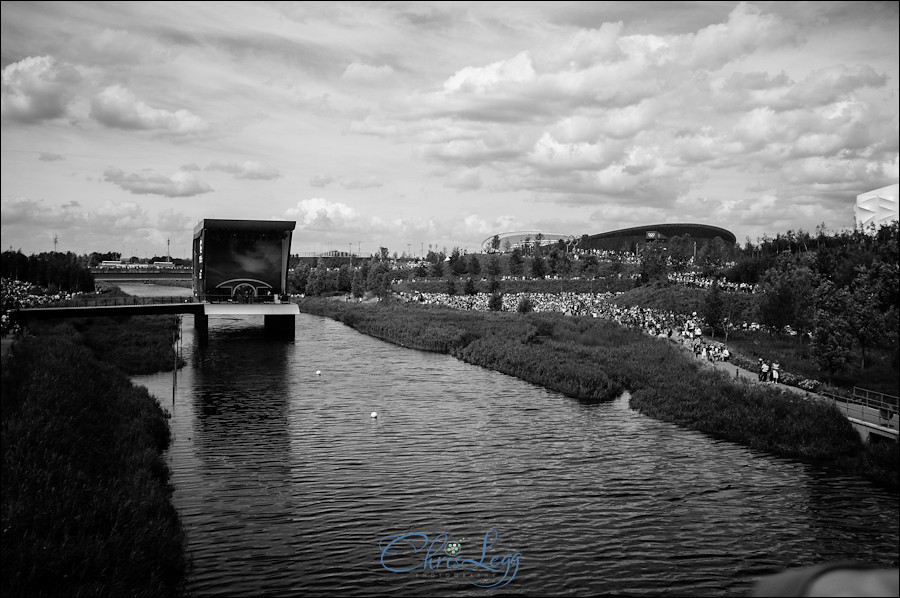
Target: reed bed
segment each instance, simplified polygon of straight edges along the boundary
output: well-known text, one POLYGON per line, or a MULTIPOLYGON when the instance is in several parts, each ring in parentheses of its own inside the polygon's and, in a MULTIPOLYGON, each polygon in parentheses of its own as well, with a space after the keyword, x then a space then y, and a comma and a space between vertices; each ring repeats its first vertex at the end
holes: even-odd
POLYGON ((144 388, 134 386, 123 371, 113 365, 99 361, 92 350, 82 344, 84 335, 71 326, 56 329, 54 334, 26 338, 16 343, 2 371, 2 596, 154 596, 182 594, 186 565, 184 539, 178 515, 170 500, 169 471, 162 454, 170 442, 168 415, 144 388))

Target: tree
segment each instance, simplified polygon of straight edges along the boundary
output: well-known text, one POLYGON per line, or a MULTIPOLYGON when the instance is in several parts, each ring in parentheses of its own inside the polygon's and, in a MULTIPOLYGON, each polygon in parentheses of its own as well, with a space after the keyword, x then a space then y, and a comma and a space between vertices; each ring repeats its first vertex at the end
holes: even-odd
POLYGON ((568 253, 563 252, 560 255, 557 262, 556 272, 563 277, 567 277, 570 273, 572 269, 572 261, 571 261, 568 253))
POLYGON ((517 307, 517 311, 520 313, 529 313, 533 311, 533 303, 528 295, 524 295, 519 301, 517 307))
POLYGON ((450 265, 450 272, 457 276, 459 276, 466 273, 467 268, 465 259, 461 255, 460 249, 458 247, 454 247, 451 253, 449 265, 450 265))
POLYGON ((491 248, 492 252, 495 252, 499 250, 501 242, 500 241, 499 235, 495 234, 492 239, 491 242, 491 248))
POLYGON ((367 289, 382 301, 390 293, 391 279, 391 271, 389 265, 385 262, 381 261, 372 266, 368 274, 367 289))
POLYGON ((431 276, 438 278, 443 277, 444 273, 444 260, 441 258, 433 262, 431 268, 431 276))
POLYGON ((511 276, 522 276, 524 269, 523 260, 521 254, 521 250, 517 247, 511 252, 508 264, 511 276))
POLYGON ((306 295, 311 296, 315 296, 322 295, 326 290, 326 282, 327 270, 325 267, 324 261, 319 261, 319 262, 315 269, 310 272, 305 289, 306 295))
POLYGON ((853 282, 850 293, 851 300, 847 314, 860 356, 860 368, 865 370, 868 351, 883 343, 889 332, 897 325, 891 326, 892 322, 896 323, 895 310, 891 310, 891 302, 896 301, 894 297, 897 292, 896 273, 892 275, 890 267, 876 260, 872 269, 857 267, 857 275, 853 282))
POLYGON ((501 311, 503 307, 503 295, 498 292, 494 292, 491 296, 488 301, 488 306, 491 311, 501 311))
POLYGON ((766 271, 761 282, 762 293, 759 304, 760 322, 780 332, 788 325, 800 333, 811 330, 815 316, 815 305, 810 299, 815 296, 815 289, 820 285, 821 277, 809 267, 810 260, 785 254, 777 258, 774 266, 766 271))
POLYGON ((481 267, 480 262, 477 256, 478 255, 474 253, 470 255, 468 269, 469 274, 476 276, 480 275, 481 267))
POLYGON ((446 280, 446 294, 452 296, 456 294, 456 281, 451 275, 446 280))
POLYGON ((350 292, 351 290, 353 273, 349 264, 344 264, 339 267, 338 271, 337 290, 341 292, 350 292))
POLYGON ((467 277, 467 278, 464 284, 464 294, 469 295, 476 295, 477 292, 474 281, 471 277, 467 277))
POLYGON ((353 274, 351 286, 351 295, 355 298, 360 298, 364 296, 365 290, 365 280, 363 277, 362 270, 356 267, 353 274))
POLYGON ((599 273, 599 263, 595 255, 585 255, 578 261, 580 262, 581 276, 588 277, 591 279, 591 292, 593 295, 594 289, 594 282, 599 273))
POLYGON ((532 278, 536 278, 541 279, 545 278, 547 273, 546 264, 543 257, 539 254, 537 254, 532 257, 531 264, 531 274, 532 278))
POLYGON ((713 331, 713 336, 718 332, 725 333, 726 316, 725 311, 725 305, 721 289, 716 279, 707 291, 704 301, 702 314, 706 323, 713 331))
POLYGON ((653 242, 646 244, 640 253, 640 275, 642 284, 657 281, 667 281, 668 278, 667 253, 662 243, 653 242))
POLYGON ((500 258, 496 255, 489 256, 487 267, 487 272, 489 276, 499 276, 501 272, 500 258))
POLYGON ((831 281, 826 281, 816 289, 816 306, 814 321, 813 339, 811 345, 813 357, 820 371, 827 373, 829 384, 833 379, 834 375, 847 365, 852 349, 852 329, 846 315, 851 302, 850 296, 846 289, 837 288, 831 281))
POLYGON ((693 258, 694 242, 690 235, 684 235, 671 237, 668 242, 668 253, 672 267, 678 272, 684 271, 693 258))

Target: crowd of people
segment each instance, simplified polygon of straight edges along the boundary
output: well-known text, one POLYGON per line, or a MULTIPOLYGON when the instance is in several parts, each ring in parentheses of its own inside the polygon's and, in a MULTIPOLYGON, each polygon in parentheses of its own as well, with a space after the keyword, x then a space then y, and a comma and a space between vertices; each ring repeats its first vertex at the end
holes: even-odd
POLYGON ((22 332, 20 326, 12 321, 12 313, 19 309, 32 308, 51 303, 73 299, 78 293, 72 293, 61 291, 52 294, 32 283, 13 279, 3 278, 0 282, 0 316, 0 332, 4 338, 11 334, 17 336, 22 332))
MULTIPOLYGON (((715 281, 714 279, 702 276, 696 273, 689 273, 670 273, 667 279, 671 282, 692 288, 709 289, 715 281)), ((759 290, 759 284, 739 283, 735 283, 719 278, 718 283, 721 289, 726 291, 735 292, 754 293, 759 290)))
MULTIPOLYGON (((616 293, 563 293, 554 294, 536 293, 510 293, 503 295, 503 311, 517 311, 522 302, 528 302, 530 312, 555 312, 573 316, 586 316, 607 319, 628 327, 637 328, 653 336, 660 336, 685 338, 690 332, 690 339, 699 338, 702 324, 696 313, 685 315, 666 310, 634 306, 626 307, 614 304, 616 293)), ((402 300, 445 306, 457 309, 476 310, 488 310, 490 295, 483 293, 472 295, 450 295, 442 293, 402 292, 398 294, 402 300)))
MULTIPOLYGON (((732 358, 728 348, 722 343, 702 338, 702 319, 695 312, 689 315, 663 310, 633 306, 627 308, 613 303, 616 293, 590 294, 584 293, 537 294, 527 293, 503 295, 503 311, 516 311, 523 301, 527 301, 531 312, 555 312, 573 316, 586 316, 611 320, 623 326, 638 329, 651 336, 679 343, 700 359, 711 362, 727 362, 732 358)), ((488 310, 489 295, 483 293, 475 295, 449 295, 444 293, 400 292, 400 297, 404 300, 468 310, 488 310)))

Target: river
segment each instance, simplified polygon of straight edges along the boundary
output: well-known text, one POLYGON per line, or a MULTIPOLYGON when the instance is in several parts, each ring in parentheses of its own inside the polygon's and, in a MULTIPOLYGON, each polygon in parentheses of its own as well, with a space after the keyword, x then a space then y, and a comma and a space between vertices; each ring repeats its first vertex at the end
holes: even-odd
MULTIPOLYGON (((300 314, 294 341, 272 341, 262 336, 262 320, 251 317, 210 318, 208 347, 195 344, 190 315, 183 322, 183 352, 188 365, 173 378, 172 373, 137 377, 172 414, 173 443, 168 453, 176 506, 181 515, 193 564, 188 589, 198 595, 477 595, 518 594, 746 595, 758 577, 790 567, 849 558, 898 566, 898 496, 862 480, 718 440, 643 416, 628 407, 628 394, 606 404, 586 404, 508 376, 460 362, 452 357, 402 348, 368 337, 330 319, 300 314)), ((177 294, 167 287, 121 285, 132 294, 177 294)))

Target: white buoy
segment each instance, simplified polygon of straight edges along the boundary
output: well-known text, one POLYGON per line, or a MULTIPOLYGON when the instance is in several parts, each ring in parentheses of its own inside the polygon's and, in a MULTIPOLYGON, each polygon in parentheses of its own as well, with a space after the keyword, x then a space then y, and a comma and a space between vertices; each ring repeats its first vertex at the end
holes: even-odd
POLYGON ((320 376, 322 371, 318 370, 314 373, 318 376, 320 376))
POLYGON ((372 419, 373 418, 377 418, 378 416, 377 412, 373 411, 371 414, 372 419))

